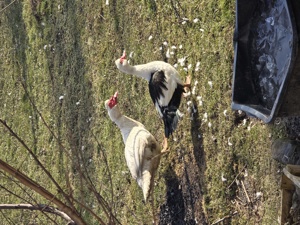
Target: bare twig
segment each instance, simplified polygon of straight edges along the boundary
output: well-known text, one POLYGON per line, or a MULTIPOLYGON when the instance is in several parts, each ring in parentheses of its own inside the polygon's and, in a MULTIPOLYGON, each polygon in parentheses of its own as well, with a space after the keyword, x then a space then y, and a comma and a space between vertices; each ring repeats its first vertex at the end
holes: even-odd
POLYGON ((235 177, 228 187, 226 188, 229 189, 230 188, 239 176, 244 170, 245 169, 247 165, 245 165, 242 169, 235 177))
MULTIPOLYGON (((20 81, 25 92, 31 104, 34 109, 38 114, 42 120, 44 124, 48 130, 53 136, 56 140, 59 145, 71 160, 71 156, 67 150, 56 135, 52 130, 45 120, 42 114, 38 109, 28 91, 24 82, 20 81)), ((82 180, 81 180, 81 184, 89 185, 90 183, 90 190, 94 190, 93 191, 98 200, 100 195, 96 190, 96 189, 89 176, 87 170, 85 163, 83 163, 83 166, 86 173, 84 173, 79 165, 80 165, 80 160, 79 156, 80 155, 83 160, 82 152, 80 151, 79 151, 79 155, 75 153, 76 160, 78 161, 78 165, 77 163, 76 168, 77 169, 80 175, 81 179, 85 180, 87 182, 82 182, 82 180)), ((66 181, 70 191, 70 195, 68 197, 73 200, 95 216, 96 219, 102 224, 104 224, 104 221, 99 217, 89 208, 83 204, 79 201, 73 198, 71 186, 69 186, 68 181, 66 181)), ((98 203, 102 206, 102 207, 104 211, 109 218, 113 218, 117 220, 116 218, 111 211, 111 210, 107 203, 103 198, 101 195, 101 197, 102 201, 98 203)), ((73 206, 73 204, 70 205, 73 206)), ((70 201, 69 204, 71 203, 70 201)))
POLYGON ((0 14, 1 13, 5 10, 15 2, 18 0, 14 0, 2 9, 0 10, 0 14))
POLYGON ((241 181, 242 186, 247 199, 248 203, 251 203, 251 201, 248 194, 243 181, 241 181))
POLYGON ((34 205, 30 204, 0 204, 0 210, 7 209, 21 209, 36 210, 44 212, 46 212, 57 215, 64 219, 71 225, 75 225, 75 222, 65 213, 59 210, 47 205, 41 204, 34 205))
POLYGON ((54 184, 59 191, 65 198, 68 203, 73 209, 75 211, 76 211, 75 207, 73 205, 70 200, 70 198, 63 190, 57 182, 50 173, 39 160, 32 150, 28 147, 22 139, 12 130, 10 126, 8 126, 4 120, 0 119, 0 124, 1 122, 4 126, 10 133, 13 137, 17 139, 20 144, 27 150, 36 162, 46 174, 54 184))
POLYGON ((2 160, 0 158, 0 169, 1 169, 13 176, 17 179, 22 183, 50 201, 54 203, 54 204, 68 215, 75 221, 77 225, 84 225, 86 224, 82 218, 78 215, 77 211, 75 211, 67 205, 59 200, 57 197, 44 188, 21 172, 12 167, 8 164, 2 160))
POLYGON ((227 219, 228 219, 236 215, 237 213, 238 215, 238 211, 233 212, 231 215, 228 215, 224 217, 221 219, 220 219, 210 225, 215 225, 220 223, 227 219))
MULTIPOLYGON (((4 214, 6 213, 3 213, 0 209, 0 212, 5 219, 7 223, 8 222, 10 225, 14 225, 10 219, 4 214)), ((3 222, 4 222, 4 221, 3 220, 3 222)))
MULTIPOLYGON (((0 171, 0 173, 1 173, 13 182, 26 194, 27 194, 30 199, 37 204, 37 201, 32 197, 33 196, 29 194, 25 188, 20 185, 20 183, 15 180, 11 177, 4 173, 5 172, 0 171)), ((0 188, 3 189, 12 195, 20 199, 29 204, 30 204, 30 202, 24 198, 9 190, 5 187, 1 185, 0 184, 0 188)), ((55 224, 57 224, 55 220, 54 220, 46 214, 43 212, 42 212, 45 216, 55 224)))

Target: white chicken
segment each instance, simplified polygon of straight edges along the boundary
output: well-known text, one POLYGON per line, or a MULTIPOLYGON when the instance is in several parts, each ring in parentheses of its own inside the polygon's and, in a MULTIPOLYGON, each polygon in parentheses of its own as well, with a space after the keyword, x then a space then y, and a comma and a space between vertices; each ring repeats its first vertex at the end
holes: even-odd
POLYGON ((190 88, 190 77, 188 76, 185 85, 181 80, 177 71, 173 66, 163 61, 154 61, 144 64, 132 66, 128 63, 126 59, 126 54, 124 50, 123 56, 115 61, 117 68, 122 72, 129 74, 135 75, 142 78, 146 79, 149 83, 149 90, 151 98, 160 116, 163 120, 164 126, 164 136, 163 148, 162 152, 166 151, 168 147, 168 142, 167 140, 176 128, 181 114, 178 109, 180 105, 181 99, 182 94, 185 92, 185 88, 190 88))
POLYGON ((127 164, 132 176, 137 182, 142 189, 145 202, 149 199, 149 195, 153 193, 154 180, 155 174, 158 168, 160 162, 161 150, 160 146, 154 137, 149 131, 145 129, 144 125, 139 122, 121 114, 120 110, 117 104, 117 97, 118 93, 116 92, 110 99, 105 101, 105 106, 108 112, 110 119, 117 125, 121 132, 124 144, 125 144, 125 156, 127 164))

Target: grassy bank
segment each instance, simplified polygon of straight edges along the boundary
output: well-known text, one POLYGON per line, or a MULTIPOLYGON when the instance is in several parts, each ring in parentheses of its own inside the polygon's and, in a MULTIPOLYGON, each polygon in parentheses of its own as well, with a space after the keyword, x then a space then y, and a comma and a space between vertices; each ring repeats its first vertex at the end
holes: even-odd
MULTIPOLYGON (((108 5, 103 1, 59 1, 41 0, 37 1, 17 1, 4 9, 10 1, 1 1, 0 27, 2 31, 0 35, 0 88, 0 115, 28 145, 63 188, 92 209, 100 216, 105 216, 103 211, 80 177, 78 167, 83 167, 120 222, 124 224, 152 224, 152 210, 150 204, 143 204, 141 191, 131 176, 125 164, 124 147, 119 131, 107 116, 104 103, 115 91, 119 91, 119 104, 123 113, 143 123, 161 143, 163 132, 162 122, 155 111, 150 98, 146 81, 119 72, 114 65, 114 60, 121 56, 123 49, 127 49, 131 64, 139 64, 154 60, 164 60, 176 66, 183 80, 187 74, 191 75, 192 81, 191 95, 183 99, 181 107, 184 117, 170 142, 171 152, 162 158, 155 185, 155 212, 161 224, 202 224, 210 224, 228 215, 228 224, 276 224, 279 206, 279 179, 277 164, 270 158, 270 143, 273 138, 283 135, 280 127, 275 128, 230 109, 233 56, 232 38, 234 27, 235 1, 146 1, 109 1, 108 5)), ((1 158, 23 172, 60 197, 59 193, 32 158, 5 128, 0 127, 1 158)), ((1 179, 0 203, 42 202, 46 201, 3 173, 1 179), (12 195, 8 190, 12 191, 19 196, 12 195)), ((3 211, 0 218, 8 224, 48 224, 49 218, 42 213, 21 211, 3 211)), ((88 224, 96 224, 95 219, 78 205, 79 210, 88 224)))

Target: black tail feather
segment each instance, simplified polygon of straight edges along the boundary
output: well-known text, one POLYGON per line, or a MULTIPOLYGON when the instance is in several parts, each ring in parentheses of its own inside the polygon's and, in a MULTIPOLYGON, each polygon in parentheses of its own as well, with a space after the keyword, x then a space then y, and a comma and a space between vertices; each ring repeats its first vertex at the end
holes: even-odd
POLYGON ((179 117, 177 113, 181 100, 182 93, 185 93, 183 85, 177 84, 177 88, 176 88, 168 106, 162 107, 161 106, 161 111, 163 115, 163 119, 165 130, 165 137, 169 138, 169 137, 174 131, 177 127, 178 121, 179 121, 179 117))
POLYGON ((177 126, 179 119, 177 113, 176 115, 176 111, 168 111, 166 108, 163 112, 163 118, 165 134, 165 137, 169 138, 169 137, 174 131, 177 127, 177 126))

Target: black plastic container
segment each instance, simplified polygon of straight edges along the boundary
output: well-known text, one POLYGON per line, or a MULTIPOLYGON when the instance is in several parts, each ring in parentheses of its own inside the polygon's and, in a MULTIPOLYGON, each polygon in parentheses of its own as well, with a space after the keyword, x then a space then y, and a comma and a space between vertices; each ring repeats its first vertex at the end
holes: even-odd
POLYGON ((298 57, 299 45, 298 41, 300 22, 300 0, 236 0, 236 24, 234 36, 234 50, 235 54, 234 59, 232 106, 232 110, 241 110, 252 116, 256 117, 262 120, 266 123, 272 122, 277 116, 279 117, 300 115, 300 57, 298 57))

